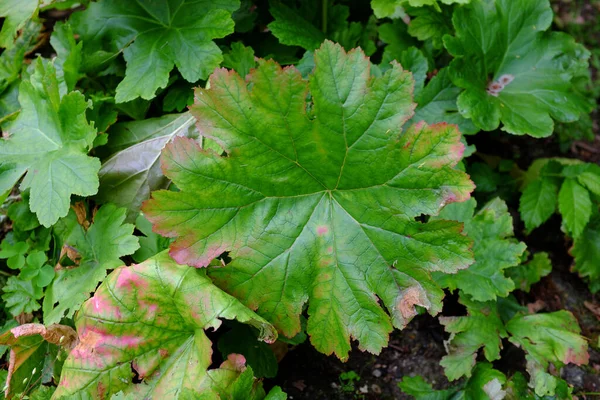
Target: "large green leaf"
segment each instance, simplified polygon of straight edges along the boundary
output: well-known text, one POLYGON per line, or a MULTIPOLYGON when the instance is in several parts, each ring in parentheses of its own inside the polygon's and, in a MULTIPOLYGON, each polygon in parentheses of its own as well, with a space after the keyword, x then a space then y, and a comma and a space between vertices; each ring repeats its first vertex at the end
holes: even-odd
POLYGON ((570 312, 562 310, 557 312, 531 315, 517 315, 507 323, 506 328, 511 336, 510 341, 521 348, 526 352, 527 368, 531 378, 530 383, 538 396, 554 395, 558 379, 546 372, 550 364, 559 369, 566 364, 572 363, 578 365, 587 364, 589 358, 587 341, 580 334, 580 329, 576 319, 570 312))
POLYGON ((120 391, 135 398, 170 399, 262 399, 265 395, 261 385, 247 374, 242 378, 239 373, 244 369, 244 357, 232 355, 221 368, 210 370, 212 352, 210 340, 204 330, 219 328, 222 319, 234 319, 260 329, 260 339, 269 342, 275 341, 277 335, 273 327, 234 298, 214 286, 204 271, 177 264, 164 252, 141 264, 115 270, 83 306, 74 321, 80 341, 65 362, 55 398, 107 398, 120 391), (249 382, 240 389, 238 378, 249 382), (134 383, 134 374, 143 382, 134 383), (246 390, 236 395, 235 390, 246 390))
POLYGON ((565 33, 545 32, 550 26, 553 14, 548 0, 476 0, 467 5, 456 9, 453 15, 453 22, 456 32, 456 37, 444 36, 444 45, 455 58, 449 66, 453 83, 466 90, 458 97, 458 106, 463 115, 472 119, 475 125, 485 130, 494 130, 503 122, 503 130, 513 134, 541 137, 549 136, 553 130, 553 119, 563 122, 577 121, 580 114, 590 112, 593 106, 588 100, 574 89, 571 80, 587 67, 589 52, 565 33))
POLYGON ((101 148, 101 154, 105 159, 99 172, 100 186, 98 198, 101 202, 111 202, 127 209, 129 219, 135 219, 143 201, 149 197, 151 191, 167 187, 169 180, 161 173, 159 160, 160 152, 167 143, 177 136, 185 136, 192 137, 197 135, 194 125, 195 119, 188 113, 161 116, 162 117, 145 120, 121 123, 112 126, 108 133, 109 137, 108 144, 101 148))
POLYGON ((30 209, 37 214, 38 219, 44 226, 49 227, 68 213, 71 195, 90 196, 98 191, 98 171, 101 165, 98 159, 86 156, 96 135, 95 129, 87 123, 85 111, 90 106, 82 94, 76 91, 63 95, 59 94, 58 82, 53 64, 49 62, 45 63, 39 58, 35 63, 34 71, 29 80, 22 80, 19 89, 19 99, 22 109, 17 118, 5 131, 0 143, 0 193, 6 192, 27 172, 21 186, 22 190, 30 188, 30 209))
POLYGON ((307 83, 295 68, 282 69, 272 61, 260 61, 259 67, 244 79, 232 71, 219 70, 210 78, 210 90, 198 89, 192 112, 198 119, 200 132, 222 144, 227 156, 201 149, 193 140, 178 138, 163 151, 163 169, 181 191, 157 191, 143 209, 157 233, 177 238, 169 252, 178 262, 204 268, 225 250, 233 260, 227 267, 208 270, 215 283, 238 298, 276 326, 288 338, 300 331, 300 314, 308 300, 308 332, 317 350, 346 359, 352 337, 359 341, 359 348, 378 353, 386 343, 393 324, 401 329, 416 313, 414 306, 419 304, 436 314, 443 294, 431 280, 430 271, 454 272, 471 264, 470 240, 461 234, 461 224, 447 221, 420 222, 415 219, 423 214, 436 214, 445 203, 466 200, 473 187, 466 174, 454 168, 464 149, 455 126, 417 124, 402 133, 402 124, 412 115, 412 78, 396 64, 379 78, 370 77, 370 62, 359 49, 346 53, 340 46, 328 41, 314 55, 316 66, 307 83), (392 315, 392 322, 380 305, 384 305, 392 315), (307 104, 308 90, 312 101, 307 104))
MULTIPOLYGON (((142 0, 134 1, 102 0, 91 4, 85 12, 74 14, 71 20, 84 43, 84 53, 97 64, 103 65, 122 51, 127 62, 125 77, 118 85, 115 98, 118 103, 126 102, 141 97, 148 100, 153 98, 157 89, 167 87, 170 71, 176 66, 183 77, 191 82, 206 78, 223 60, 222 52, 212 39, 221 38, 233 32, 234 24, 230 14, 239 7, 239 0, 172 0, 164 1, 142 0)), ((88 70, 98 65, 87 65, 88 70)))
POLYGON ((512 218, 504 201, 497 198, 488 203, 474 215, 475 200, 471 198, 468 202, 450 204, 443 209, 438 218, 442 218, 464 222, 465 226, 465 233, 475 242, 473 247, 475 262, 469 268, 459 271, 455 274, 435 273, 434 277, 439 284, 452 290, 458 288, 477 301, 485 301, 494 300, 498 297, 506 297, 515 287, 513 281, 504 274, 506 269, 519 265, 521 256, 526 248, 525 243, 514 240, 513 223, 512 218))
POLYGON ((94 221, 87 231, 79 224, 73 212, 58 224, 71 226, 65 228, 64 246, 77 255, 78 266, 73 268, 63 268, 58 270, 54 280, 47 290, 43 305, 44 323, 50 324, 59 322, 63 316, 71 317, 89 297, 96 287, 106 276, 106 271, 117 267, 122 264, 120 257, 132 254, 139 248, 138 238, 132 235, 134 227, 132 224, 123 224, 125 217, 125 209, 118 208, 110 203, 101 207, 94 216, 94 221))

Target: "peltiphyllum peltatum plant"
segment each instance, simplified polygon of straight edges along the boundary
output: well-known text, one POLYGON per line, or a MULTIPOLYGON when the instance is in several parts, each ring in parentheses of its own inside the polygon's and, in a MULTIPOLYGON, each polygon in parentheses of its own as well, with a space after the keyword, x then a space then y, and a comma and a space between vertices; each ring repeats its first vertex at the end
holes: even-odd
POLYGON ((347 359, 351 339, 357 339, 360 348, 377 354, 387 344, 392 327, 403 328, 415 314, 418 305, 435 314, 440 311, 443 292, 430 278, 433 271, 453 273, 472 264, 471 240, 461 233, 463 224, 447 221, 422 222, 422 215, 435 215, 447 203, 467 200, 474 186, 465 173, 455 168, 463 153, 459 130, 453 125, 418 123, 403 131, 403 123, 413 115, 413 77, 396 63, 380 77, 370 76, 370 62, 359 48, 346 53, 339 45, 326 41, 314 54, 315 68, 307 80, 293 67, 282 68, 273 61, 262 61, 245 79, 231 70, 219 69, 209 79, 209 89, 197 88, 192 113, 197 118, 200 134, 221 144, 224 154, 202 149, 196 141, 178 136, 162 153, 163 170, 180 191, 157 191, 143 209, 159 234, 175 238, 169 253, 178 263, 206 268, 213 259, 227 251, 232 261, 227 266, 207 270, 216 285, 235 296, 290 338, 300 332, 303 307, 308 304, 307 330, 312 344, 321 352, 347 359))

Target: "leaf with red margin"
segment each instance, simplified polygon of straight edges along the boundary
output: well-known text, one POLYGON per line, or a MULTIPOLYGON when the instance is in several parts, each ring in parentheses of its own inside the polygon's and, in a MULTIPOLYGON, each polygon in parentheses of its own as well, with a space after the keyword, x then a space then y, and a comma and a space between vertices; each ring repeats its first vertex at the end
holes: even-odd
POLYGON ((413 78, 396 63, 380 77, 370 77, 370 62, 359 48, 346 53, 340 46, 327 41, 314 53, 315 67, 307 82, 294 67, 282 68, 274 62, 262 60, 245 80, 234 72, 220 69, 210 77, 210 89, 197 89, 191 112, 198 120, 201 135, 215 139, 226 150, 226 157, 200 148, 194 141, 179 137, 164 149, 162 157, 163 170, 181 191, 156 191, 143 208, 157 233, 176 238, 169 253, 177 262, 202 267, 227 250, 233 261, 225 267, 208 269, 217 286, 232 294, 276 326, 288 338, 300 331, 300 314, 308 300, 308 332, 317 350, 346 359, 352 337, 358 341, 360 348, 377 354, 387 343, 393 325, 401 329, 416 313, 416 304, 438 313, 443 292, 431 281, 431 271, 455 272, 472 264, 471 240, 461 234, 462 224, 448 221, 420 222, 415 218, 438 213, 445 203, 467 200, 474 186, 466 174, 454 168, 465 150, 455 125, 418 123, 402 133, 402 124, 412 116, 415 105, 412 100, 413 78))
MULTIPOLYGON (((245 307, 237 300, 214 286, 204 271, 177 264, 164 252, 142 263, 129 267, 121 267, 110 274, 90 300, 86 301, 78 313, 75 322, 80 341, 65 362, 55 398, 92 398, 103 399, 121 391, 126 395, 130 393, 136 398, 174 399, 181 398, 218 398, 221 389, 215 376, 226 373, 207 370, 211 363, 212 349, 205 330, 219 328, 222 319, 233 319, 252 325, 261 331, 260 339, 272 343, 278 335, 269 323, 245 307), (134 370, 143 383, 133 384, 134 370)), ((259 392, 263 389, 252 379, 253 387, 259 392)), ((240 371, 243 362, 238 358, 239 364, 235 371, 240 371)))

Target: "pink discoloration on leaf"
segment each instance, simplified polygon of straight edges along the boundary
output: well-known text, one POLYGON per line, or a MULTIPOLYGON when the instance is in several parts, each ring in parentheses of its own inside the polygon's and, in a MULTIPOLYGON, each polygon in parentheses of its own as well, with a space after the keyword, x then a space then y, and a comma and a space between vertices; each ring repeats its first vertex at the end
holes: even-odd
POLYGON ((97 292, 90 300, 94 310, 96 312, 103 315, 109 315, 117 319, 121 319, 121 311, 120 307, 116 305, 108 299, 101 293, 97 292))
POLYGON ((122 267, 118 269, 119 273, 116 284, 117 288, 139 289, 148 288, 148 283, 130 267, 122 267))
POLYGON ((229 246, 223 245, 213 246, 209 246, 202 254, 196 255, 190 247, 188 247, 186 243, 182 242, 173 244, 169 253, 174 260, 181 264, 187 264, 199 268, 207 267, 211 261, 227 250, 229 246))
POLYGON ((328 233, 329 230, 327 226, 318 226, 317 229, 317 234, 318 236, 322 236, 328 233))
POLYGON ((450 151, 456 155, 456 158, 461 159, 463 158, 465 147, 463 143, 459 143, 451 147, 451 149, 450 151))
POLYGON ((86 365, 90 365, 96 368, 103 368, 105 364, 102 358, 105 352, 101 347, 105 337, 105 333, 101 331, 92 329, 84 329, 80 334, 80 340, 77 346, 71 352, 70 356, 83 362, 86 365))
POLYGON ((136 348, 143 342, 144 338, 128 335, 118 336, 117 337, 113 336, 106 340, 106 343, 119 347, 126 348, 136 348))
POLYGON ((158 304, 152 303, 150 303, 142 299, 141 299, 139 300, 138 301, 138 306, 139 306, 141 310, 146 310, 148 313, 155 314, 158 309, 158 304))
POLYGON ((244 356, 240 354, 233 353, 228 355, 228 358, 221 364, 220 368, 225 369, 242 372, 246 369, 246 360, 244 356))
MULTIPOLYGON (((214 286, 205 273, 186 266, 179 265, 164 252, 139 265, 116 269, 99 287, 94 297, 87 301, 75 320, 81 341, 66 360, 61 383, 56 392, 59 398, 72 398, 74 393, 85 394, 92 398, 108 398, 121 389, 137 394, 140 387, 152 387, 144 390, 144 397, 162 399, 165 393, 173 393, 175 385, 182 385, 163 377, 185 374, 184 386, 200 390, 200 395, 213 386, 208 369, 211 364, 212 349, 210 340, 202 331, 216 328, 222 323, 221 318, 236 319, 243 323, 249 323, 261 330, 261 335, 274 342, 277 336, 275 328, 245 307, 236 299, 214 286), (144 381, 144 385, 133 385, 131 368, 144 381), (120 313, 114 311, 115 307, 122 307, 120 313)), ((238 372, 244 369, 245 360, 241 356, 230 358, 225 365, 228 369, 238 372)))
POLYGON ((566 356, 564 360, 565 365, 571 363, 578 365, 584 365, 588 364, 589 360, 589 354, 585 348, 574 350, 573 348, 569 348, 566 356))

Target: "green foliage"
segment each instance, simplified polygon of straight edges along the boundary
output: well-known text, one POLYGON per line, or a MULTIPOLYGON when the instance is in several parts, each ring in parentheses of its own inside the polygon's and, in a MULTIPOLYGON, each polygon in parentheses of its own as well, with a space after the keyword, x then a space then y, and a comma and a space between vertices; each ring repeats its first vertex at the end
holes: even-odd
POLYGON ((26 23, 38 10, 38 6, 39 0, 5 0, 0 5, 0 16, 4 17, 4 21, 0 33, 0 47, 5 48, 9 48, 13 47, 15 37, 17 36, 17 31, 23 27, 26 23))
POLYGON ((501 339, 508 337, 511 342, 522 348, 526 352, 527 368, 530 375, 530 385, 538 396, 553 396, 561 380, 547 372, 551 363, 555 368, 560 368, 566 364, 572 363, 579 366, 588 362, 587 342, 580 334, 579 326, 571 313, 563 310, 551 313, 527 315, 520 311, 512 314, 507 322, 503 322, 505 315, 500 315, 501 308, 506 306, 495 302, 484 303, 470 300, 461 293, 460 302, 466 306, 468 315, 457 317, 440 317, 440 321, 451 337, 445 343, 448 353, 440 363, 445 369, 446 376, 452 381, 464 376, 470 377, 475 366, 478 351, 483 348, 483 355, 488 362, 499 359, 502 346, 501 339))
POLYGON ((252 83, 250 91, 238 74, 218 70, 210 79, 210 90, 198 89, 192 112, 205 125, 201 132, 222 144, 229 157, 202 150, 193 140, 178 138, 163 152, 165 173, 182 191, 156 191, 143 210, 158 233, 175 238, 170 255, 179 262, 202 267, 226 250, 233 260, 227 268, 210 270, 211 278, 274 324, 287 338, 299 333, 299 315, 305 302, 309 300, 308 334, 317 350, 346 359, 352 335, 364 349, 378 353, 385 344, 393 324, 401 329, 415 313, 415 304, 438 312, 441 293, 428 276, 431 271, 453 272, 470 264, 469 240, 459 234, 460 224, 440 220, 424 224, 413 219, 423 213, 434 214, 447 202, 465 200, 472 187, 465 174, 453 168, 464 149, 456 129, 450 126, 417 124, 401 135, 400 126, 410 116, 412 79, 396 65, 379 78, 369 78, 369 62, 359 50, 345 53, 340 46, 327 41, 315 54, 315 70, 306 83, 295 69, 282 69, 272 62, 261 61, 257 70, 246 78, 252 83), (392 314, 391 320, 374 298, 376 294, 392 314), (256 289, 267 286, 277 287, 271 296, 256 289), (386 209, 372 209, 369 204, 386 201, 386 209), (307 89, 312 94, 312 104, 305 105, 307 89), (265 239, 273 244, 256 252, 265 239), (430 136, 430 141, 418 141, 424 135, 430 136), (253 132, 264 132, 259 140, 253 132), (378 138, 385 133, 384 143, 378 138))
POLYGON ((540 252, 534 254, 531 260, 516 267, 507 270, 507 275, 513 280, 516 288, 529 293, 532 284, 539 282, 541 278, 549 274, 553 268, 547 252, 540 252))
POLYGON ((563 219, 563 230, 574 239, 578 239, 589 222, 594 210, 598 210, 598 196, 600 196, 600 166, 590 163, 585 163, 564 159, 551 159, 531 166, 528 172, 528 180, 525 184, 520 202, 520 208, 521 216, 527 229, 531 230, 541 225, 555 212, 557 208, 563 219))
POLYGON ((26 174, 20 186, 21 190, 30 189, 30 208, 37 216, 41 224, 48 227, 67 214, 71 195, 88 196, 95 194, 98 189, 98 171, 101 165, 98 159, 87 156, 95 136, 96 132, 86 119, 85 111, 90 105, 81 93, 75 91, 60 95, 56 71, 52 63, 37 59, 34 64, 34 69, 29 80, 22 80, 19 89, 19 102, 22 108, 16 120, 7 127, 0 142, 0 194, 12 188, 25 172, 26 174))
MULTIPOLYGON (((588 59, 597 70, 600 65, 596 24, 565 22, 563 9, 580 9, 574 2, 562 2, 554 19, 549 0, 5 0, 0 2, 0 355, 8 368, 0 371, 8 399, 283 399, 287 396, 277 386, 268 395, 260 378, 277 377, 277 361, 287 345, 293 347, 308 339, 317 350, 346 360, 354 341, 359 349, 377 353, 386 345, 393 328, 403 328, 418 313, 440 313, 445 293, 454 291, 467 313, 453 315, 451 306, 439 320, 449 335, 442 363, 450 380, 462 379, 454 387, 435 391, 424 379, 402 377, 401 388, 418 399, 571 399, 573 390, 557 373, 566 363, 586 364, 587 346, 575 319, 566 311, 532 315, 525 303, 540 299, 540 290, 511 295, 513 289, 527 292, 552 270, 550 259, 563 261, 563 236, 572 243, 573 270, 588 282, 592 293, 600 290, 600 166, 566 158, 534 158, 567 150, 573 140, 592 137, 597 115, 587 115, 600 94, 590 73, 588 59), (499 362, 503 341, 509 340, 526 352, 527 365, 511 365, 510 371, 528 369, 528 382, 521 373, 504 375, 507 360, 499 362), (535 238, 527 236, 557 212, 562 219, 562 232, 536 232, 535 238), (519 212, 525 229, 514 238, 513 217, 520 192, 519 212), (500 132, 549 138, 533 143, 500 132), (526 172, 517 167, 528 160, 532 164, 526 172), (551 31, 550 24, 573 35, 551 31)), ((363 398, 362 371, 339 374, 342 390, 363 398)))
POLYGON ((597 213, 587 226, 579 239, 575 241, 574 245, 571 251, 575 259, 574 270, 578 272, 583 277, 588 279, 590 289, 594 294, 600 290, 600 266, 598 262, 600 259, 600 217, 597 213))
POLYGON ((506 379, 503 373, 492 368, 491 364, 485 363, 478 363, 471 377, 464 383, 454 388, 443 390, 435 390, 421 377, 405 377, 399 385, 403 392, 413 396, 417 400, 450 400, 454 399, 477 400, 502 399, 506 392, 501 388, 506 379))
POLYGON ((448 68, 440 70, 437 75, 433 77, 421 92, 415 99, 418 105, 412 120, 417 121, 423 120, 430 124, 444 122, 457 125, 463 134, 472 134, 479 131, 472 122, 461 115, 458 111, 457 98, 461 90, 452 84, 448 74, 448 68))
POLYGON ((195 82, 208 76, 223 60, 222 52, 212 40, 232 33, 234 24, 230 14, 239 7, 239 2, 235 0, 208 1, 174 0, 155 2, 146 0, 138 2, 124 2, 117 0, 103 0, 89 4, 88 10, 75 14, 72 19, 75 30, 80 36, 84 44, 83 50, 88 61, 83 65, 86 71, 104 69, 118 53, 123 52, 127 65, 125 76, 116 89, 115 101, 120 104, 140 97, 148 100, 154 97, 157 89, 167 87, 170 72, 175 65, 181 74, 188 82, 195 82))
POLYGON ((593 106, 586 98, 572 88, 571 80, 586 69, 589 52, 566 34, 546 31, 552 22, 552 11, 548 0, 479 0, 455 9, 452 19, 457 35, 444 37, 444 46, 455 58, 449 65, 451 79, 456 86, 466 89, 459 95, 458 104, 461 114, 472 119, 476 126, 484 130, 495 130, 502 121, 504 131, 519 135, 527 134, 536 137, 550 136, 554 126, 553 119, 563 122, 571 122, 577 120, 580 114, 590 112, 593 106))
POLYGON ((106 271, 114 268, 122 264, 120 257, 132 254, 139 248, 138 239, 132 235, 134 227, 132 224, 124 224, 125 216, 125 210, 108 203, 100 208, 94 217, 93 222, 87 230, 79 224, 74 211, 57 224, 57 229, 62 230, 61 235, 64 241, 63 246, 74 253, 72 261, 77 265, 71 268, 62 268, 57 271, 56 277, 47 290, 43 306, 44 320, 46 324, 58 323, 63 316, 70 318, 95 289, 98 284, 106 277, 106 271))
POLYGON ((526 245, 513 239, 513 229, 512 218, 504 201, 497 198, 484 205, 475 215, 476 200, 472 199, 463 203, 450 204, 444 208, 437 218, 460 221, 464 223, 464 231, 474 242, 473 251, 476 262, 467 268, 454 274, 435 273, 434 277, 439 284, 452 290, 459 289, 477 301, 495 300, 497 296, 506 297, 515 287, 513 281, 504 274, 505 270, 520 264, 520 257, 526 249, 526 245))
POLYGON ((243 355, 247 363, 252 369, 256 377, 261 378, 263 377, 272 378, 276 376, 278 368, 277 360, 274 353, 268 345, 262 341, 258 341, 259 332, 246 325, 240 324, 236 324, 232 329, 221 336, 218 342, 218 348, 223 358, 227 358, 228 355, 234 353, 243 355))
POLYGON ((467 300, 466 296, 461 296, 461 303, 466 306, 468 315, 459 317, 440 317, 440 322, 451 336, 446 343, 448 353, 439 363, 444 367, 447 378, 453 381, 463 376, 470 377, 477 357, 477 353, 482 347, 485 358, 489 361, 493 361, 499 359, 502 346, 501 339, 508 336, 494 302, 483 303, 467 300))
POLYGON ((317 49, 325 39, 330 39, 341 44, 347 51, 359 45, 368 56, 377 50, 372 38, 373 20, 364 25, 358 22, 348 22, 349 14, 348 6, 337 4, 327 1, 310 0, 299 2, 299 7, 291 7, 278 0, 271 0, 269 11, 275 20, 267 26, 280 43, 291 46, 299 46, 310 51, 317 49))

